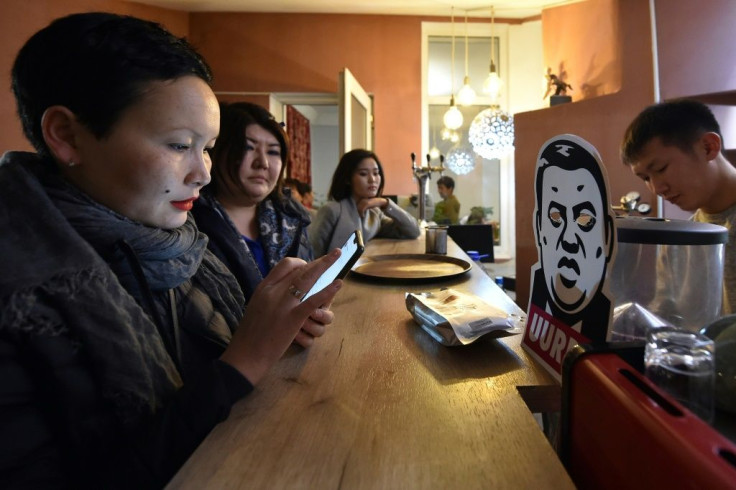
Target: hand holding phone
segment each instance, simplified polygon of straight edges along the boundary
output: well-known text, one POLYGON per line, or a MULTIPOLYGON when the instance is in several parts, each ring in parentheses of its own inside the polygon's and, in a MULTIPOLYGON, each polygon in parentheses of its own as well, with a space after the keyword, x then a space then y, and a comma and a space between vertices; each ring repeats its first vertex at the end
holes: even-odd
POLYGON ((343 279, 364 251, 364 245, 361 231, 357 230, 350 235, 341 249, 341 254, 337 261, 330 266, 320 277, 303 297, 301 302, 325 288, 336 279, 343 279))

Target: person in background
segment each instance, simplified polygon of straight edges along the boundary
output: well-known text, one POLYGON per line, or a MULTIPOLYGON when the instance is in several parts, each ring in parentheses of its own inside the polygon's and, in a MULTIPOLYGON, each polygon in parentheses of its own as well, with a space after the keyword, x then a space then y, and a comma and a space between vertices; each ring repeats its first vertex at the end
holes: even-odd
MULTIPOLYGON (((724 258, 722 314, 736 313, 736 169, 723 154, 723 140, 720 127, 712 112, 706 105, 694 100, 680 99, 652 105, 646 108, 632 121, 625 133, 621 146, 621 160, 629 166, 634 174, 643 180, 651 191, 686 211, 693 212, 691 220, 725 226, 729 231, 729 238, 724 258)), ((679 277, 675 283, 679 286, 681 282, 679 277)), ((674 303, 682 303, 675 298, 674 303)), ((684 267, 676 270, 689 270, 684 267)))
POLYGON ((311 185, 294 178, 286 178, 284 181, 284 186, 290 189, 291 195, 293 199, 301 204, 309 211, 312 209, 313 197, 312 189, 311 185))
POLYGON ((282 186, 283 162, 287 161, 289 149, 285 131, 269 112, 259 105, 245 102, 220 103, 221 122, 220 133, 212 151, 212 181, 203 190, 201 198, 195 202, 192 212, 198 227, 209 237, 208 247, 229 269, 236 277, 248 302, 259 284, 280 260, 286 257, 297 257, 309 262, 313 259, 312 248, 307 238, 307 227, 311 220, 305 209, 288 195, 282 186))
POLYGON ((442 200, 435 205, 433 221, 439 224, 458 224, 459 220, 460 203, 454 193, 455 182, 450 176, 443 176, 438 179, 437 185, 438 192, 442 200))
POLYGON ((285 178, 283 184, 284 188, 288 188, 290 192, 290 196, 297 202, 302 203, 302 196, 300 192, 301 183, 298 179, 292 178, 285 178))
POLYGON ((376 237, 414 239, 420 235, 418 223, 415 219, 391 200, 381 196, 385 182, 383 170, 379 160, 375 153, 362 149, 354 149, 344 154, 333 175, 328 195, 329 201, 320 208, 315 219, 309 227, 309 236, 316 256, 320 256, 333 248, 341 246, 354 230, 362 229, 364 242, 376 237))
POLYGON ((302 205, 309 213, 312 218, 316 215, 316 211, 313 215, 311 206, 313 199, 311 185, 303 182, 295 178, 289 178, 284 179, 284 189, 288 188, 292 199, 302 205))
POLYGON ((301 198, 301 202, 309 211, 313 210, 313 205, 314 199, 312 186, 305 182, 298 181, 299 191, 301 198))
POLYGON ((220 115, 208 65, 190 45, 153 22, 108 13, 83 13, 60 18, 33 35, 19 51, 11 71, 12 85, 23 130, 36 152, 7 152, 0 162, 0 271, 0 413, 4 424, 0 434, 0 479, 2 488, 162 488, 214 427, 228 416, 233 403, 247 395, 303 330, 317 337, 332 320, 332 312, 319 308, 334 299, 340 280, 302 303, 302 295, 339 256, 339 249, 311 264, 291 257, 279 263, 257 289, 244 316, 244 299, 234 277, 206 247, 207 241, 188 212, 210 178, 210 152, 220 129, 220 115))

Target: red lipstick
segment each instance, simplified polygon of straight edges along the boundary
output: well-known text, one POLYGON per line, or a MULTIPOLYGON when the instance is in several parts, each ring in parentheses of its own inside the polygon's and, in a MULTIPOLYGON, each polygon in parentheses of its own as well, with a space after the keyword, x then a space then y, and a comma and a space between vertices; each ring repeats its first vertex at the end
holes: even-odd
POLYGON ((190 211, 193 206, 193 202, 197 199, 195 198, 185 200, 181 201, 171 201, 171 204, 178 209, 182 210, 183 211, 190 211))

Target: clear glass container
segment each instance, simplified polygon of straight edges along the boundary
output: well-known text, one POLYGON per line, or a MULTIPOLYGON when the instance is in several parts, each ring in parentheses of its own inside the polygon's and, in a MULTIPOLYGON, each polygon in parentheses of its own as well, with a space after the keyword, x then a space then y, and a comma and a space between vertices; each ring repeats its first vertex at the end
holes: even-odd
POLYGON ((726 228, 715 225, 684 220, 671 220, 658 218, 618 217, 616 221, 617 233, 617 254, 610 274, 609 283, 614 302, 613 324, 610 337, 610 341, 644 341, 649 329, 665 326, 671 326, 695 332, 721 316, 724 247, 728 237, 726 228))

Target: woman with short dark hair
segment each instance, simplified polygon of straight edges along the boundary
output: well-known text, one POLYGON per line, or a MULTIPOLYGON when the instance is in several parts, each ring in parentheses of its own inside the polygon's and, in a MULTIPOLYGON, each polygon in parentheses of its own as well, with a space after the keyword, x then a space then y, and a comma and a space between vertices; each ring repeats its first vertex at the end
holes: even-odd
POLYGON ((303 295, 339 255, 339 250, 310 265, 296 258, 281 261, 256 291, 245 316, 243 297, 234 277, 206 247, 207 240, 188 213, 203 186, 209 183, 210 151, 219 132, 220 110, 210 84, 210 69, 189 44, 152 22, 108 13, 84 13, 58 19, 31 37, 19 52, 12 69, 12 86, 25 133, 37 152, 7 152, 0 162, 0 311, 0 408, 4 427, 0 432, 0 487, 15 488, 162 488, 218 422, 226 419, 234 402, 246 396, 295 339, 298 332, 319 321, 321 328, 332 320, 332 313, 319 307, 332 301, 340 281, 300 303, 303 295))

